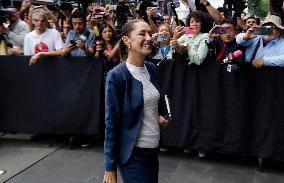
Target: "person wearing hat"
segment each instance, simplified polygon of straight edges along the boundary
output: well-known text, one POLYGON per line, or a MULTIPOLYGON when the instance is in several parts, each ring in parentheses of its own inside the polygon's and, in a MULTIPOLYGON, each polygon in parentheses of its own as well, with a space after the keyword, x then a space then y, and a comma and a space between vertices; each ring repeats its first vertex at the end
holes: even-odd
POLYGON ((268 15, 260 26, 270 26, 272 30, 272 35, 255 35, 254 32, 257 27, 258 26, 254 26, 248 29, 245 34, 239 34, 237 37, 237 43, 241 45, 246 47, 246 51, 245 60, 248 62, 252 62, 253 67, 259 68, 263 66, 277 66, 284 67, 284 28, 282 25, 280 16, 274 15, 268 15))

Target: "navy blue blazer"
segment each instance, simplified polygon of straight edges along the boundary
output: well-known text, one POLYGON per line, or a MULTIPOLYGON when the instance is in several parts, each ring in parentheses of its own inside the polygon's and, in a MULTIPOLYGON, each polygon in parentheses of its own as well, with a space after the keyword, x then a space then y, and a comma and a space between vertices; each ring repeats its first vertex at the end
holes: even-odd
MULTIPOLYGON (((122 63, 110 71, 107 76, 106 81, 105 106, 105 131, 104 154, 104 162, 105 170, 109 171, 113 171, 117 169, 117 164, 123 164, 127 162, 130 157, 140 130, 142 118, 143 118, 143 107, 144 103, 143 96, 143 87, 141 82, 134 78, 127 68, 126 63, 122 63)), ((161 94, 160 90, 157 67, 153 64, 145 61, 145 65, 149 73, 151 83, 156 87, 160 94, 161 94)), ((159 114, 165 108, 161 104, 161 100, 160 98, 159 107, 159 114)))

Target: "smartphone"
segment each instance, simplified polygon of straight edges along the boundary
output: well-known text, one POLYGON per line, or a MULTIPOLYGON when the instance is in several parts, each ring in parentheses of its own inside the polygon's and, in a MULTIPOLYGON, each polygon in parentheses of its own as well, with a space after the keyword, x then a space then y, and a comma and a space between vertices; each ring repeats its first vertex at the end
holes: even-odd
POLYGON ((215 29, 213 31, 214 34, 227 34, 231 32, 230 27, 223 27, 219 26, 221 27, 215 27, 215 29))
POLYGON ((183 31, 184 29, 184 34, 193 34, 194 33, 194 29, 191 27, 184 27, 183 31))
POLYGON ((170 37, 166 34, 161 34, 157 36, 156 40, 157 42, 168 41, 170 40, 170 37))
POLYGON ((73 47, 74 46, 77 45, 76 40, 70 40, 70 45, 71 43, 73 47))
POLYGON ((160 12, 160 11, 159 7, 147 7, 147 11, 148 10, 152 9, 154 12, 154 14, 156 14, 160 12))
POLYGON ((261 26, 259 27, 254 30, 254 34, 257 35, 271 35, 272 33, 272 27, 270 26, 261 26))
POLYGON ((41 9, 45 7, 42 5, 38 5, 40 6, 34 6, 34 9, 41 9))
POLYGON ((104 16, 104 14, 96 13, 95 13, 94 17, 97 18, 103 18, 104 16))

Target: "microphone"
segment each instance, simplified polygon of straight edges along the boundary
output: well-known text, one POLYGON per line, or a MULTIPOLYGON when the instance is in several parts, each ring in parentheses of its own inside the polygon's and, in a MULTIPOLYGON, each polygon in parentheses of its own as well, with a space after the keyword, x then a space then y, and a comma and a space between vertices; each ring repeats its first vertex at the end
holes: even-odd
POLYGON ((236 59, 240 59, 241 58, 243 53, 242 52, 241 50, 237 50, 237 51, 229 53, 228 56, 229 61, 236 60, 236 59))
POLYGON ((79 36, 79 39, 83 41, 84 43, 86 41, 90 33, 87 29, 84 33, 79 36))

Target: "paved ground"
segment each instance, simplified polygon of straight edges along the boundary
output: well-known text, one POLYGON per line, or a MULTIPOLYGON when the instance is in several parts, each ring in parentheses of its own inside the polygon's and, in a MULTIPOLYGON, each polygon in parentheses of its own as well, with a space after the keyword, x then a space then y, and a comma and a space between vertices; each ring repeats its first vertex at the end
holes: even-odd
MULTIPOLYGON (((53 139, 38 141, 30 140, 32 135, 18 134, 16 135, 8 135, 0 136, 0 169, 4 169, 8 171, 0 177, 0 182, 15 183, 93 183, 102 182, 103 174, 103 148, 101 144, 90 148, 78 148, 70 150, 66 143, 66 139, 53 139)), ((179 150, 173 150, 160 153, 160 172, 159 176, 160 183, 284 183, 284 163, 270 162, 265 163, 265 173, 258 172, 257 163, 255 159, 247 160, 242 160, 236 157, 210 154, 206 159, 198 159, 195 154, 185 154, 179 150)), ((119 178, 119 183, 123 182, 119 178)))

